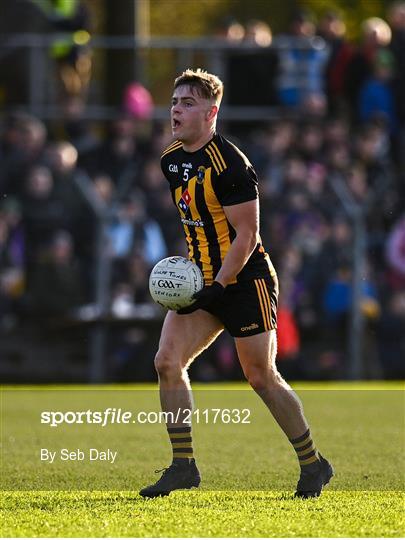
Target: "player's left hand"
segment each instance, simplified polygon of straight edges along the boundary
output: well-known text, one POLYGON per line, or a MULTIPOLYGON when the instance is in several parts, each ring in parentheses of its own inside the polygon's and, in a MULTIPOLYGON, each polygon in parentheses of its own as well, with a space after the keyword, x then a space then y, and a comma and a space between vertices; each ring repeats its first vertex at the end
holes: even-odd
POLYGON ((199 309, 205 308, 222 297, 225 289, 219 282, 215 281, 210 286, 206 286, 192 296, 196 300, 190 306, 183 308, 176 312, 181 315, 185 314, 189 314, 199 309))

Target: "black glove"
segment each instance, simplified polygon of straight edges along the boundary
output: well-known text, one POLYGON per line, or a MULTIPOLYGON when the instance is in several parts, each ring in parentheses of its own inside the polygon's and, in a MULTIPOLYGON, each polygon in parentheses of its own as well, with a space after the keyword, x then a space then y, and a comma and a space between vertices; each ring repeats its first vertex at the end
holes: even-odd
POLYGON ((179 314, 188 314, 193 312, 199 309, 208 307, 211 304, 221 298, 225 289, 219 282, 215 281, 210 286, 206 286, 192 296, 196 301, 189 306, 181 309, 176 312, 179 314))

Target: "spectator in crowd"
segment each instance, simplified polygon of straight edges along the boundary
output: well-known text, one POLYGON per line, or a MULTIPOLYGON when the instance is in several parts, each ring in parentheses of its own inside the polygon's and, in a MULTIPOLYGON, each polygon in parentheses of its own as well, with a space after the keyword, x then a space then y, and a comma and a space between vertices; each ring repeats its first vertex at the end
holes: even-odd
POLYGON ((386 305, 382 312, 382 315, 377 325, 377 334, 378 338, 380 363, 382 367, 383 376, 387 379, 402 380, 405 375, 404 363, 403 360, 405 356, 405 335, 404 331, 405 321, 405 292, 403 288, 402 290, 393 291, 388 297, 385 303, 386 305))
POLYGON ((363 122, 368 122, 376 118, 382 118, 388 123, 390 134, 395 134, 398 128, 398 119, 393 89, 391 83, 394 71, 394 60, 392 55, 388 49, 381 49, 378 52, 374 61, 372 74, 364 83, 360 89, 359 95, 358 112, 359 119, 363 122))
MULTIPOLYGON (((246 24, 243 38, 239 43, 229 42, 235 44, 225 51, 225 62, 224 77, 228 90, 226 98, 229 105, 241 107, 245 106, 256 107, 260 106, 269 107, 277 104, 277 97, 275 84, 277 73, 278 59, 275 50, 270 46, 272 42, 272 32, 270 26, 263 20, 249 20, 246 24)), ((235 136, 254 126, 254 122, 233 122, 232 130, 235 136)))
POLYGON ((16 318, 20 311, 21 307, 21 299, 25 289, 25 274, 24 270, 25 254, 25 246, 26 244, 21 219, 21 212, 19 203, 16 199, 8 198, 1 202, 0 207, 0 331, 6 331, 15 326, 16 318))
POLYGON ((249 154, 255 167, 262 180, 262 199, 262 204, 267 204, 263 197, 271 200, 273 196, 278 194, 282 188, 283 178, 284 163, 291 148, 293 147, 296 135, 296 127, 294 123, 285 119, 269 124, 262 130, 258 132, 254 131, 249 146, 249 154))
POLYGON ((182 233, 178 220, 175 219, 175 211, 169 190, 167 190, 166 181, 163 175, 158 161, 153 158, 149 158, 145 163, 142 175, 141 185, 145 198, 145 207, 149 216, 158 223, 163 235, 167 248, 167 253, 177 253, 176 248, 182 233))
POLYGON ((290 25, 290 33, 285 36, 287 45, 279 50, 278 97, 280 103, 285 106, 292 107, 298 107, 307 112, 324 113, 326 106, 325 82, 323 74, 329 54, 328 48, 320 43, 318 47, 311 47, 311 40, 315 35, 315 27, 308 12, 304 10, 300 10, 293 15, 290 25))
POLYGON ((148 265, 151 267, 158 261, 166 256, 167 250, 163 235, 158 223, 148 217, 145 208, 145 199, 143 195, 140 191, 133 191, 130 198, 122 205, 108 229, 108 233, 110 241, 110 248, 112 256, 115 261, 116 273, 120 275, 123 267, 126 263, 127 259, 134 250, 143 254, 148 265))
POLYGON ((30 0, 42 14, 48 24, 48 31, 54 33, 69 33, 71 37, 55 40, 50 49, 50 54, 56 63, 62 103, 74 98, 80 98, 81 102, 85 100, 91 76, 92 54, 89 47, 90 35, 90 18, 87 4, 80 0, 30 0))
POLYGON ((232 16, 227 16, 222 18, 217 25, 215 31, 215 37, 220 40, 223 40, 231 44, 237 44, 241 42, 245 35, 245 28, 237 19, 232 16))
POLYGON ((389 45, 391 51, 394 57, 396 69, 394 75, 393 83, 395 99, 395 104, 399 122, 403 129, 405 125, 405 101, 403 96, 405 95, 405 57, 404 53, 405 47, 405 2, 402 0, 391 3, 388 10, 388 21, 391 29, 392 35, 391 41, 389 45))
POLYGON ((83 300, 81 277, 78 264, 74 251, 73 237, 66 231, 56 231, 52 239, 48 251, 44 255, 43 259, 37 262, 30 287, 27 292, 28 296, 28 304, 33 315, 50 319, 57 316, 62 317, 69 316, 74 308, 79 307, 83 300))
POLYGON ((374 64, 379 50, 388 46, 391 40, 391 31, 389 26, 383 19, 376 17, 372 17, 363 21, 362 28, 362 38, 361 42, 354 52, 347 66, 345 77, 345 96, 351 112, 353 120, 358 120, 358 115, 355 113, 358 111, 359 95, 364 83, 372 76, 374 64))
POLYGON ((388 274, 388 280, 392 288, 395 290, 405 289, 405 214, 403 214, 395 224, 389 233, 385 245, 385 256, 388 266, 387 270, 388 274))
POLYGON ((64 214, 63 201, 56 198, 54 194, 54 184, 52 172, 49 168, 43 165, 36 165, 31 168, 28 173, 21 196, 24 232, 26 240, 25 256, 26 262, 27 279, 30 279, 32 267, 40 258, 44 249, 48 246, 50 241, 56 230, 65 225, 64 214))
POLYGON ((97 172, 102 171, 108 174, 113 180, 116 185, 124 174, 130 174, 134 175, 138 164, 139 156, 138 142, 136 136, 136 120, 126 114, 121 114, 119 117, 111 121, 108 127, 107 136, 97 147, 81 155, 79 160, 79 164, 88 174, 92 175, 97 172))
POLYGON ((345 39, 346 25, 337 11, 326 11, 320 20, 318 27, 318 35, 324 39, 329 47, 330 52, 325 71, 325 89, 327 96, 329 113, 335 115, 344 112, 346 107, 344 96, 344 86, 345 76, 348 64, 353 54, 353 46, 345 39))
POLYGON ((21 196, 21 190, 23 186, 25 178, 30 168, 34 165, 41 164, 44 159, 44 154, 47 135, 47 130, 43 122, 37 118, 24 113, 18 113, 10 117, 7 121, 3 138, 3 150, 4 154, 0 174, 0 184, 5 194, 13 194, 17 196, 21 196))

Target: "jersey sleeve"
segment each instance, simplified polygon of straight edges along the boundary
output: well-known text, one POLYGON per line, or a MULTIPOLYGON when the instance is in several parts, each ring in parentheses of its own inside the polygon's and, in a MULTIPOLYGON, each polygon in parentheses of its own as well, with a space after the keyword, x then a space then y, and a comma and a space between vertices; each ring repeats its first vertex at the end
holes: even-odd
POLYGON ((258 197, 258 182, 256 173, 252 166, 238 159, 225 169, 218 177, 215 190, 218 200, 222 206, 230 206, 257 199, 258 197))
POLYGON ((169 178, 169 174, 167 162, 165 159, 165 157, 162 157, 160 161, 160 165, 163 176, 167 179, 165 180, 170 181, 169 178))

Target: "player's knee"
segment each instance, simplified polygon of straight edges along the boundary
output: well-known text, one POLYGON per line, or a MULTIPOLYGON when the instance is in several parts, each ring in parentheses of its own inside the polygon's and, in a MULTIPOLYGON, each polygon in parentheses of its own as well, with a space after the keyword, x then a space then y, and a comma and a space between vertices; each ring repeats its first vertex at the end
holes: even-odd
POLYGON ((266 386, 265 373, 263 369, 257 368, 252 368, 252 367, 246 371, 245 374, 246 378, 250 385, 254 390, 259 390, 265 387, 266 386))
POLYGON ((266 367, 252 367, 245 372, 245 376, 251 387, 257 392, 259 392, 264 389, 268 390, 278 385, 278 380, 276 374, 271 370, 266 367))
POLYGON ((154 362, 155 368, 160 378, 169 378, 181 376, 182 371, 181 364, 178 359, 171 353, 169 349, 160 349, 156 354, 154 362))

